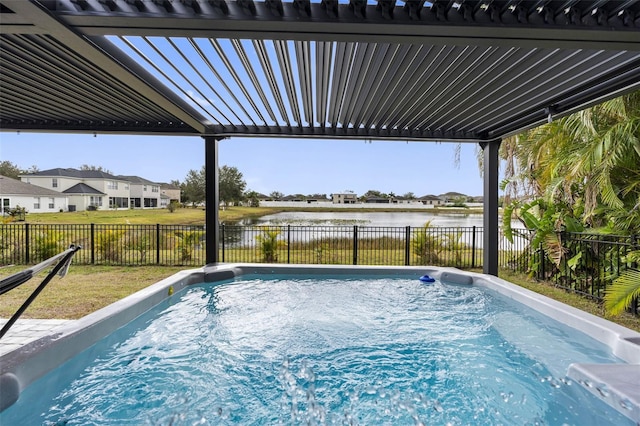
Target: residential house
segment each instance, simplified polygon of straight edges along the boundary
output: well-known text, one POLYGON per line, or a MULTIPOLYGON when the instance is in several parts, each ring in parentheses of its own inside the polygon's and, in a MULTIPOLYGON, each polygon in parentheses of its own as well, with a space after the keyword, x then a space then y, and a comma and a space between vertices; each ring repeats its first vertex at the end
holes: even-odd
POLYGON ((374 197, 368 197, 365 199, 365 203, 374 204, 388 204, 392 201, 391 200, 390 198, 381 197, 377 197, 373 196, 374 197))
POLYGON ((355 204, 358 202, 357 195, 358 194, 352 193, 338 193, 334 194, 331 194, 333 204, 355 204))
POLYGON ((56 191, 27 183, 14 179, 0 175, 0 215, 4 216, 17 207, 25 208, 29 212, 37 213, 66 211, 68 207, 68 197, 56 191))
POLYGON ((69 199, 68 211, 75 211, 96 210, 104 208, 104 199, 107 194, 99 191, 96 189, 84 183, 79 183, 63 191, 63 194, 67 195, 69 199))
POLYGON ((439 206, 444 204, 444 202, 441 198, 434 195, 426 195, 419 198, 418 197, 418 201, 422 203, 424 205, 428 205, 439 206))
POLYGON ((148 180, 137 176, 124 176, 120 175, 118 178, 128 181, 130 184, 130 208, 157 208, 161 206, 161 199, 160 184, 148 180))
POLYGON ((165 196, 167 201, 162 201, 161 202, 161 208, 164 202, 168 205, 170 202, 174 202, 181 203, 181 190, 179 186, 168 183, 159 183, 160 186, 161 200, 165 200, 165 196))
POLYGON ((439 195, 439 198, 445 203, 467 202, 468 196, 464 194, 456 192, 449 192, 439 195))
POLYGON ((96 170, 79 170, 71 168, 57 168, 21 175, 21 181, 44 188, 63 193, 70 190, 72 192, 67 192, 75 204, 69 203, 68 209, 81 211, 90 208, 100 209, 111 208, 129 208, 130 185, 128 181, 105 172, 96 170))

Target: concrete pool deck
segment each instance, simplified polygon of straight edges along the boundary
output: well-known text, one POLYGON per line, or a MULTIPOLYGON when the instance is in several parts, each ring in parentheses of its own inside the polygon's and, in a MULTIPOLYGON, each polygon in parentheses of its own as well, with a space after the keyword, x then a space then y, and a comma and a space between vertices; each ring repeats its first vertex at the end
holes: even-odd
MULTIPOLYGON (((51 334, 57 329, 73 321, 74 320, 48 319, 19 319, 9 330, 5 336, 0 340, 0 356, 4 355, 14 350, 24 346, 31 342, 51 334)), ((3 327, 9 320, 5 318, 0 318, 0 327, 3 327)))

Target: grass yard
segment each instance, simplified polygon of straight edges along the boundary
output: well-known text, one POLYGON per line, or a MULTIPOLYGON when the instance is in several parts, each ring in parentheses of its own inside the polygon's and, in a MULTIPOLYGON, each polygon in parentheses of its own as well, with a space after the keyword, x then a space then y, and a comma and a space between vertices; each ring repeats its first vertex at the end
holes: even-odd
MULTIPOLYGON (((201 208, 179 208, 172 212, 167 209, 141 209, 119 210, 107 210, 53 213, 28 213, 25 220, 29 223, 42 224, 155 224, 205 225, 205 210, 201 208)), ((250 217, 256 217, 280 211, 272 208, 250 207, 229 207, 219 212, 221 222, 234 221, 250 217)))
MULTIPOLYGON (((181 267, 146 266, 140 267, 94 266, 84 266, 72 264, 67 275, 62 278, 55 276, 20 318, 57 319, 78 319, 163 279, 185 268, 181 267)), ((46 276, 47 271, 42 271, 28 282, 2 295, 0 307, 0 318, 9 318, 21 305, 46 276)), ((0 279, 25 269, 24 265, 0 268, 0 279)))
POLYGON ((579 309, 581 310, 619 324, 623 326, 640 332, 640 317, 635 317, 627 312, 617 316, 612 316, 606 313, 602 304, 595 301, 567 291, 563 289, 556 287, 551 283, 545 282, 538 282, 520 273, 514 273, 510 271, 500 271, 499 276, 503 279, 535 292, 579 309))

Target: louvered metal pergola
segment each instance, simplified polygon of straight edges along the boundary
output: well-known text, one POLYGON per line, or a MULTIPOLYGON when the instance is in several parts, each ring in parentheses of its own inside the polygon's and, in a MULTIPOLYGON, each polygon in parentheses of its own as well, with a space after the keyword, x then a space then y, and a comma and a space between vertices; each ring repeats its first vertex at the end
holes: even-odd
MULTIPOLYGON (((217 205, 218 140, 239 136, 295 137, 303 144, 305 138, 478 142, 484 150, 484 272, 498 274, 498 150, 501 139, 586 107, 640 88, 640 0, 613 1, 547 0, 459 0, 455 1, 275 0, 0 0, 0 126, 3 131, 72 132, 175 135, 196 135, 204 138, 208 206, 217 205)), ((218 209, 207 209, 207 263, 218 262, 218 209)))

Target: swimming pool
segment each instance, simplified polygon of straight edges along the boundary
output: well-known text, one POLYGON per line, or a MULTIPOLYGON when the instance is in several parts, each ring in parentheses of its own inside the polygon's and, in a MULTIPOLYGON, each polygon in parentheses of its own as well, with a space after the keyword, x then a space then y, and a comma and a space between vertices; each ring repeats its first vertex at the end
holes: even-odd
POLYGON ((8 384, 13 376, 25 389, 17 403, 0 414, 0 422, 68 424, 210 423, 221 424, 267 424, 286 423, 339 424, 351 421, 356 424, 445 424, 528 424, 632 424, 637 414, 633 391, 599 373, 599 368, 627 368, 626 377, 638 369, 627 363, 640 363, 636 333, 573 310, 492 277, 446 269, 298 267, 231 265, 214 269, 182 273, 86 319, 71 329, 2 360, 3 381, 8 384), (591 337, 555 322, 549 316, 583 328, 591 337), (417 278, 425 272, 441 280, 433 284, 421 283, 417 278), (537 307, 531 311, 511 299, 537 307), (61 368, 48 371, 72 356, 61 368))

